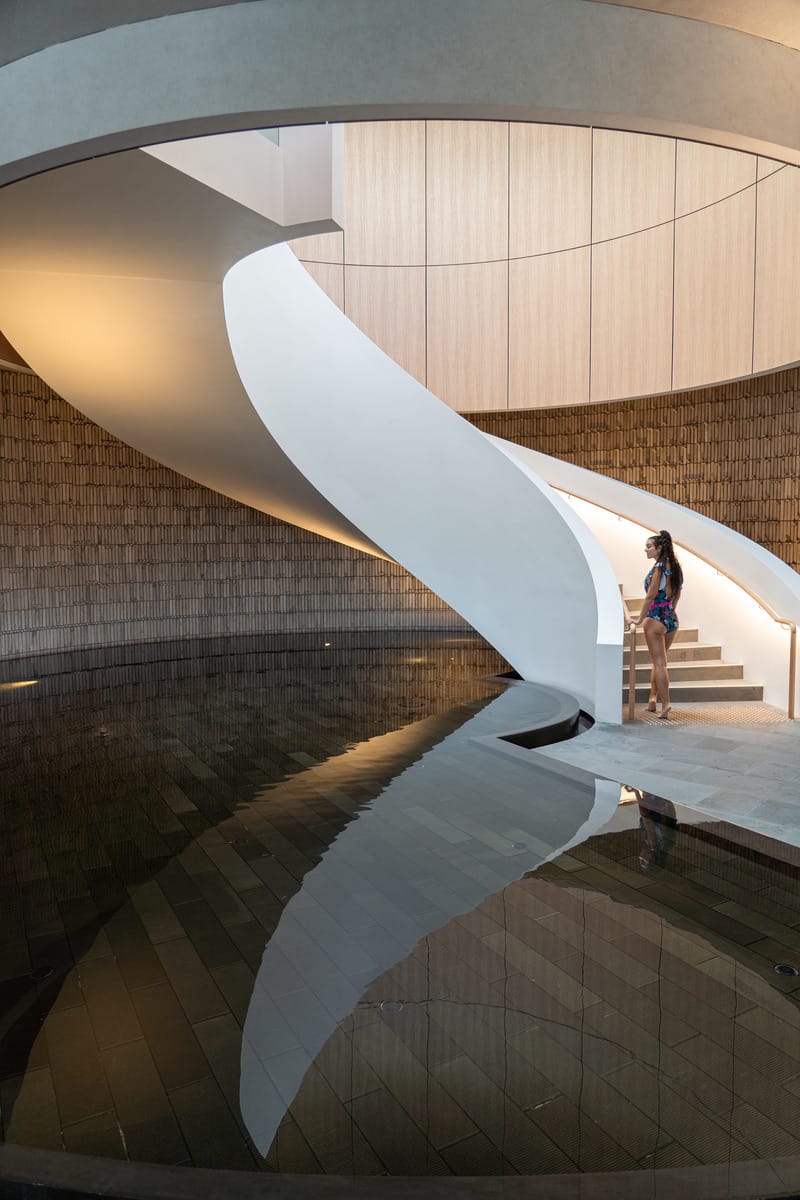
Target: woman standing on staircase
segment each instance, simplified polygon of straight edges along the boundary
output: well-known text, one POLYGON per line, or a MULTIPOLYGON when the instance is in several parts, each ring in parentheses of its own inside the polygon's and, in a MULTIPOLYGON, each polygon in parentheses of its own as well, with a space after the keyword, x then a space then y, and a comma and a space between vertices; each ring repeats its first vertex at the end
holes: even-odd
POLYGON ((648 537, 645 547, 647 558, 655 561, 645 580, 646 595, 639 618, 632 624, 642 625, 652 663, 648 709, 655 713, 657 699, 662 704, 659 719, 667 719, 671 710, 667 664, 667 653, 677 633, 678 621, 675 611, 683 585, 683 571, 676 557, 670 533, 662 529, 658 534, 648 537))

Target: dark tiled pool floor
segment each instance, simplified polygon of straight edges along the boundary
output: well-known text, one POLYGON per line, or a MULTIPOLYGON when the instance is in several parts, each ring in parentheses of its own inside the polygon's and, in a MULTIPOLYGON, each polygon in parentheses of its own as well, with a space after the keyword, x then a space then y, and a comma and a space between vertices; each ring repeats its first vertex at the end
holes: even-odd
POLYGON ((35 686, 3 692, 4 736, 0 761, 2 892, 0 935, 0 1105, 5 1139, 35 1146, 158 1162, 258 1168, 264 1161, 250 1149, 238 1115, 238 1051, 236 1040, 264 947, 287 900, 336 835, 391 777, 501 689, 480 676, 506 665, 477 639, 363 639, 366 645, 322 646, 320 639, 296 652, 270 639, 191 661, 171 658, 169 646, 149 664, 102 663, 102 655, 46 664, 51 671, 35 686), (283 795, 256 837, 239 820, 248 805, 318 761, 339 761, 342 786, 312 797, 283 795), (345 762, 356 746, 365 746, 354 771, 345 762))
MULTIPOLYGON (((487 719, 500 686, 480 677, 504 665, 477 640, 432 639, 427 643, 282 650, 280 662, 256 646, 199 671, 168 662, 90 670, 77 688, 74 671, 1 696, 7 731, 0 760, 2 885, 0 969, 0 1103, 5 1140, 33 1147, 149 1162, 301 1173, 432 1175, 500 1175, 616 1171, 735 1162, 800 1153, 800 976, 775 974, 775 963, 800 967, 800 852, 707 817, 628 792, 609 823, 551 861, 518 811, 561 802, 557 781, 545 773, 529 795, 515 774, 527 752, 516 749, 502 826, 482 825, 466 805, 474 770, 459 775, 458 745, 466 722, 487 719), (241 1113, 243 1028, 252 1029, 258 1001, 274 1006, 273 1043, 258 1051, 264 1079, 285 1102, 265 1157, 241 1113), (405 803, 404 817, 420 826, 417 875, 395 782, 437 763, 436 807, 405 803), (333 977, 357 991, 341 1017, 309 1011, 333 977), (370 873, 367 860, 390 828, 396 838, 397 870, 388 858, 370 873), (481 902, 458 905, 459 874, 480 881, 481 902), (411 932, 386 929, 403 912, 402 877, 408 877, 411 932), (438 893, 423 869, 434 847, 441 867, 438 893), (441 765, 452 759, 453 783, 448 797, 441 765)), ((591 778, 568 785, 593 792, 591 778)))

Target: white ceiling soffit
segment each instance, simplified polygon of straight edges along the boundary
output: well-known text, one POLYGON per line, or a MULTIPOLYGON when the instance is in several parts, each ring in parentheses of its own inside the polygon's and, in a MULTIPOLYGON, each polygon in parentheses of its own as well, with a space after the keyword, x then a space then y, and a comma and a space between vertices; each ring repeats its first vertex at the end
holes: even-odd
MULTIPOLYGON (((796 50, 727 26, 627 5, 570 0, 366 0, 292 0, 291 5, 255 0, 119 25, 50 46, 0 68, 0 109, 4 116, 0 148, 0 183, 93 155, 194 135, 332 121, 415 117, 513 119, 599 126, 688 137, 800 164, 800 74, 796 50)), ((769 0, 759 0, 753 9, 771 10, 769 0)))
POLYGON ((601 3, 656 12, 727 27, 795 49, 800 49, 800 6, 796 0, 586 0, 590 3, 601 3))

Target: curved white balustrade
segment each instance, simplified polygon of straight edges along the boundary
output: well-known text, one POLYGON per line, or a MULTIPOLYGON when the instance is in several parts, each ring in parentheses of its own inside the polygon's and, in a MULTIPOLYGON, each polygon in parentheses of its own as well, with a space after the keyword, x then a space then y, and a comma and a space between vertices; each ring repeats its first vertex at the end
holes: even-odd
POLYGON ((485 435, 509 455, 528 465, 553 487, 601 506, 637 522, 650 531, 668 527, 675 541, 689 548, 741 583, 787 619, 800 622, 800 574, 759 544, 730 528, 676 503, 635 487, 519 445, 485 435))
POLYGON ((667 527, 678 545, 687 580, 679 612, 685 623, 700 626, 702 639, 722 642, 727 654, 743 664, 747 678, 764 685, 764 699, 780 708, 787 709, 790 646, 788 629, 775 621, 753 597, 757 597, 781 620, 800 625, 800 575, 762 546, 734 530, 678 504, 613 479, 518 445, 485 435, 504 452, 532 468, 554 488, 588 503, 572 506, 591 529, 612 562, 615 575, 629 595, 640 595, 647 564, 642 547, 648 534, 667 527), (608 513, 626 518, 622 523, 608 513))
POLYGON ((586 528, 528 466, 517 465, 398 366, 361 333, 317 287, 287 247, 275 246, 249 256, 230 269, 223 284, 228 333, 237 367, 255 409, 288 458, 349 521, 452 606, 497 648, 524 678, 565 689, 599 720, 619 722, 622 616, 618 587, 609 563, 586 528))

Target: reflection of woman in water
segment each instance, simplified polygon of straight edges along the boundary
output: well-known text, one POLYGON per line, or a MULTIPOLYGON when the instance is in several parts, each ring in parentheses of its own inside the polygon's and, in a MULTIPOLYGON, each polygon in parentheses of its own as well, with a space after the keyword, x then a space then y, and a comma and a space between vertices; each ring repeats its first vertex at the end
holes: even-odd
POLYGON ((648 710, 655 713, 657 699, 662 704, 659 719, 667 719, 671 710, 667 664, 667 653, 678 631, 678 619, 675 611, 683 584, 683 573, 675 554, 671 536, 668 531, 662 530, 656 535, 651 535, 647 540, 645 548, 648 559, 655 560, 644 582, 646 596, 639 617, 633 624, 642 625, 652 664, 648 710))
POLYGON ((675 842, 678 823, 673 803, 667 799, 648 792, 632 789, 636 796, 640 815, 640 827, 642 838, 639 859, 640 869, 644 871, 658 870, 664 867, 669 851, 675 842))

